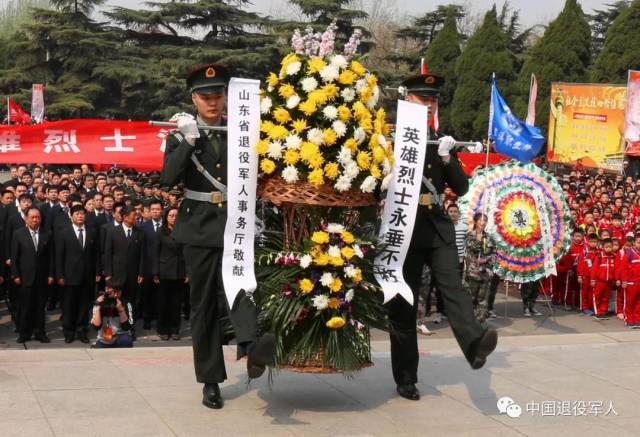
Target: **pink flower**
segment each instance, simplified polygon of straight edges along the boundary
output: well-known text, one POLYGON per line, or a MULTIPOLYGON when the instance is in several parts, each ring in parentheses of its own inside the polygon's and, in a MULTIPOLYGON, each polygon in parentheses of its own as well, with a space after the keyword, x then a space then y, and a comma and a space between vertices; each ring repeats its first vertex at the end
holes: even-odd
POLYGON ((299 29, 295 29, 291 41, 291 45, 296 54, 304 54, 305 48, 305 42, 300 33, 299 29))
POLYGON ((362 33, 361 29, 355 29, 348 42, 344 47, 344 55, 348 58, 352 57, 356 53, 361 41, 362 33))
POLYGON ((337 29, 336 21, 333 21, 327 28, 323 34, 322 33, 321 39, 318 56, 322 58, 333 53, 335 41, 335 33, 337 29))

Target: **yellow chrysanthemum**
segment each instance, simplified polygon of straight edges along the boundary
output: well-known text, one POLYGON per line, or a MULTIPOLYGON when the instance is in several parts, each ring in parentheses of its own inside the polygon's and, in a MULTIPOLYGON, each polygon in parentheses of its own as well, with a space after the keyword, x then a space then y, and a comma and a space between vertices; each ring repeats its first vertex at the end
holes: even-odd
POLYGON ((368 118, 363 118, 358 125, 368 133, 372 133, 373 129, 372 119, 369 116, 368 118))
POLYGON ((307 179, 311 184, 317 187, 319 187, 324 184, 323 172, 322 169, 318 168, 309 173, 307 179))
POLYGON ((276 165, 272 160, 268 159, 263 159, 260 164, 260 167, 263 172, 267 174, 272 174, 276 167, 276 165))
POLYGON ((332 292, 336 293, 340 291, 342 288, 342 284, 343 286, 342 280, 339 278, 335 278, 331 284, 330 284, 329 288, 332 292))
POLYGON ((313 74, 318 72, 323 69, 326 65, 326 62, 321 58, 317 57, 314 57, 310 58, 307 64, 307 70, 308 74, 313 74))
POLYGON ((377 146, 373 148, 373 159, 376 164, 379 164, 383 162, 386 156, 385 150, 380 146, 377 146))
POLYGON ((267 84, 272 87, 276 87, 279 82, 279 79, 277 75, 275 73, 271 72, 268 77, 267 80, 267 84))
POLYGON ((377 77, 374 75, 369 75, 367 79, 367 83, 369 86, 369 87, 373 88, 377 85, 378 81, 377 77))
POLYGON ((383 176, 382 175, 381 171, 378 165, 372 164, 369 170, 371 175, 372 176, 377 179, 379 179, 383 176))
POLYGON ((309 99, 304 102, 300 103, 298 107, 303 113, 309 116, 316 112, 317 108, 316 102, 313 100, 309 99))
POLYGON ((340 74, 337 79, 340 84, 345 85, 351 85, 355 82, 356 78, 357 78, 355 73, 348 69, 344 69, 340 74))
POLYGON ((317 256, 321 254, 322 252, 322 247, 319 245, 317 244, 312 247, 313 248, 309 251, 309 255, 315 258, 317 256))
POLYGON ((278 93, 280 96, 286 99, 290 97, 295 94, 295 90, 293 85, 284 83, 279 87, 278 93))
POLYGON ((355 271, 354 276, 351 278, 353 282, 358 283, 362 281, 362 272, 360 268, 356 268, 355 271))
POLYGON ((324 157, 319 152, 308 159, 307 161, 310 167, 315 170, 319 169, 322 175, 322 170, 321 168, 324 162, 324 157))
POLYGON ((331 101, 335 99, 338 95, 340 90, 339 89, 334 83, 330 83, 321 87, 321 89, 326 95, 328 100, 331 101))
POLYGON ((266 133, 270 131, 273 128, 274 124, 273 122, 267 120, 263 120, 262 122, 261 120, 260 130, 261 132, 266 133))
POLYGON ((325 244, 329 242, 329 235, 327 232, 321 231, 315 231, 312 235, 312 236, 311 240, 315 243, 320 244, 325 244))
POLYGON ((371 158, 368 152, 361 151, 357 153, 356 161, 357 163, 360 168, 364 170, 369 168, 371 164, 371 158))
POLYGON ((338 177, 339 173, 339 166, 338 164, 334 162, 329 162, 331 163, 326 164, 324 168, 324 173, 326 177, 332 180, 336 179, 338 177))
POLYGON ((265 139, 259 141, 256 145, 256 153, 259 155, 264 155, 268 152, 269 141, 265 139))
POLYGON ((338 267, 340 267, 344 265, 344 261, 342 257, 330 257, 329 263, 333 266, 338 267))
POLYGON ((345 105, 340 105, 337 109, 338 113, 338 117, 341 121, 346 123, 350 120, 351 116, 351 110, 345 105))
POLYGON ((326 92, 322 89, 317 89, 313 91, 311 91, 308 95, 308 101, 312 101, 318 105, 323 105, 327 102, 328 98, 328 96, 326 92))
POLYGON ((271 139, 276 140, 283 140, 287 137, 289 132, 288 131, 284 126, 279 125, 275 125, 267 132, 267 136, 271 139))
POLYGON ((370 87, 365 87, 361 90, 360 95, 360 101, 364 103, 366 103, 372 95, 373 91, 370 87))
POLYGON ((336 316, 327 321, 325 325, 329 328, 332 329, 339 329, 343 327, 346 323, 345 319, 341 317, 336 316))
POLYGON ((352 244, 354 241, 355 243, 355 238, 353 234, 351 232, 347 231, 342 231, 341 234, 341 238, 343 242, 347 244, 352 244))
POLYGON ((379 144, 378 138, 377 135, 372 135, 369 140, 369 146, 371 150, 374 150, 379 144))
POLYGON ((350 66, 350 68, 356 75, 361 76, 365 75, 366 71, 362 64, 357 61, 353 60, 352 59, 350 66))
POLYGON ((333 145, 335 144, 337 140, 337 136, 336 132, 332 129, 328 128, 323 130, 323 135, 324 143, 329 146, 333 145))
POLYGON ((291 149, 289 149, 285 152, 284 157, 284 162, 288 165, 294 165, 299 161, 300 157, 300 156, 297 150, 291 149))
POLYGON ((330 298, 328 304, 328 308, 333 309, 339 309, 340 305, 340 303, 339 299, 335 298, 330 298))
POLYGON ((345 246, 341 249, 341 253, 343 257, 347 260, 349 260, 354 256, 355 252, 350 246, 345 246))
POLYGON ((371 115, 369 111, 363 103, 359 101, 358 101, 353 104, 352 108, 353 112, 354 115, 357 120, 361 120, 367 117, 371 118, 371 115))
POLYGON ((294 53, 290 53, 285 56, 281 62, 282 67, 285 68, 290 64, 299 60, 298 56, 294 53))
POLYGON ((306 294, 310 293, 313 289, 314 287, 314 283, 310 280, 306 278, 299 281, 299 287, 302 294, 306 294))
POLYGON ((308 126, 306 120, 302 119, 297 119, 291 123, 292 128, 295 132, 299 134, 306 130, 308 126))
POLYGON ((273 117, 278 123, 283 124, 290 120, 291 118, 289 112, 285 109, 281 107, 279 107, 273 111, 273 117))
POLYGON ((330 260, 329 256, 325 253, 321 253, 315 257, 314 258, 313 262, 318 266, 324 266, 328 265, 330 260))
POLYGON ((358 148, 358 144, 356 140, 354 138, 350 138, 345 141, 344 146, 348 148, 353 152, 356 152, 358 148))
POLYGON ((300 148, 300 156, 303 160, 307 162, 319 153, 319 149, 317 145, 313 143, 309 142, 303 142, 303 143, 300 148))

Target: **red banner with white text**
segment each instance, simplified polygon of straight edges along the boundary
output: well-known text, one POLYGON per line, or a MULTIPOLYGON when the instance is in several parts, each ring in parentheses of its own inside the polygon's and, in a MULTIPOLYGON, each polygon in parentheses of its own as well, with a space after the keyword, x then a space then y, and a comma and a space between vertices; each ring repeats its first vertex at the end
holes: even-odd
POLYGON ((136 122, 90 119, 72 119, 27 126, 0 126, 0 163, 75 164, 112 165, 133 168, 144 171, 161 169, 164 150, 169 129, 151 126, 146 122, 136 122))

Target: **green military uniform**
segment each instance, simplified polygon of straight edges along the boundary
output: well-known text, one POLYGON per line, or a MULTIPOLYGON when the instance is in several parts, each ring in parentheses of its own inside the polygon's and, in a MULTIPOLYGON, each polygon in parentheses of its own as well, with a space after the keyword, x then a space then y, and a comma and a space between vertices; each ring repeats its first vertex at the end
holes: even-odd
POLYGON ((539 293, 540 287, 540 281, 532 281, 534 282, 523 283, 520 290, 524 308, 534 312, 534 307, 539 293))
MULTIPOLYGON (((455 243, 455 231, 453 223, 446 215, 441 201, 446 183, 458 196, 464 195, 468 189, 468 180, 456 156, 450 156, 450 160, 447 164, 437 153, 438 146, 430 145, 427 148, 423 172, 426 183, 421 183, 421 193, 431 195, 432 204, 418 206, 412 238, 403 268, 403 275, 414 294, 414 304, 410 305, 398 295, 388 303, 389 316, 392 327, 390 337, 393 378, 398 386, 416 383, 419 358, 417 342, 416 317, 419 291, 421 286, 423 267, 425 263, 430 267, 436 286, 441 292, 448 318, 457 341, 470 364, 475 367, 476 355, 480 341, 486 333, 487 328, 481 325, 475 317, 470 296, 463 292, 457 251, 455 243)), ((440 77, 429 75, 421 75, 407 80, 402 84, 407 87, 409 93, 431 92, 438 89, 444 81, 440 77)))
POLYGON ((475 313, 479 321, 485 321, 489 315, 488 298, 493 274, 491 269, 495 256, 495 245, 492 238, 484 231, 480 240, 476 236, 476 232, 472 230, 467 234, 466 239, 465 270, 463 275, 465 288, 472 298, 474 303, 475 313))
MULTIPOLYGON (((191 326, 195 371, 198 382, 211 384, 225 381, 226 375, 222 348, 224 325, 221 321, 229 315, 236 335, 239 357, 246 353, 242 346, 255 342, 257 328, 255 304, 244 293, 240 293, 235 302, 227 302, 222 280, 222 263, 224 232, 227 216, 227 203, 213 197, 208 197, 208 201, 194 200, 185 194, 172 235, 183 244, 187 272, 190 279, 191 326)), ((192 160, 193 154, 205 170, 216 180, 226 186, 227 182, 227 150, 226 133, 199 130, 200 136, 192 147, 179 133, 170 134, 167 141, 161 183, 170 187, 183 182, 186 192, 209 193, 218 191, 192 160)), ((228 73, 219 66, 204 66, 216 69, 216 77, 228 79, 228 73)), ((195 71, 190 78, 198 75, 204 73, 195 71)))

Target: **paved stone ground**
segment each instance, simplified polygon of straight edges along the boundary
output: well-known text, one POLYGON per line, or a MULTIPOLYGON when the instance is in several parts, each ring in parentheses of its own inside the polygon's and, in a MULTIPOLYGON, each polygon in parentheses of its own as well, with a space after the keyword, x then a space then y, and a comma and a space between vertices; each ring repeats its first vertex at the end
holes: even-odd
POLYGON ((180 342, 163 343, 155 340, 152 332, 142 332, 136 348, 125 350, 92 350, 79 343, 64 345, 53 313, 47 328, 54 340, 50 345, 29 342, 25 348, 16 344, 5 315, 0 314, 0 426, 0 436, 91 436, 95 435, 160 436, 326 435, 331 436, 407 435, 478 436, 640 436, 640 417, 636 414, 640 400, 640 331, 626 330, 618 319, 598 322, 571 312, 540 306, 546 317, 525 320, 520 314, 520 303, 500 296, 497 308, 503 315, 505 307, 510 317, 490 321, 501 333, 498 349, 482 371, 470 370, 445 324, 429 324, 438 334, 420 338, 421 363, 419 379, 422 401, 413 402, 397 397, 391 374, 388 342, 383 332, 373 336, 374 366, 347 379, 341 375, 303 375, 284 371, 274 375, 272 386, 265 377, 247 386, 243 361, 235 362, 233 345, 225 349, 229 379, 223 386, 226 407, 218 412, 202 407, 200 385, 195 383, 188 337, 180 342), (525 411, 517 419, 498 412, 497 400, 508 395, 525 411), (547 407, 546 413, 526 411, 528 407, 547 407), (578 410, 565 412, 555 403, 563 403, 578 410), (611 404, 615 411, 605 415, 611 404))

